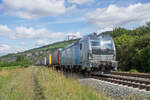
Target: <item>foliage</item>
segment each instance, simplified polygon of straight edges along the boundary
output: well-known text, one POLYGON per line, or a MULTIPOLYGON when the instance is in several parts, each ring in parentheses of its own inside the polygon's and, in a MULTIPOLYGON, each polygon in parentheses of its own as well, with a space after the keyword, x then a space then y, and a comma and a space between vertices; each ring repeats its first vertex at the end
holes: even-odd
POLYGON ((129 69, 129 72, 133 73, 137 73, 139 72, 135 69, 131 69, 130 71, 129 69))
POLYGON ((150 22, 145 26, 144 26, 137 28, 133 30, 129 30, 122 28, 116 28, 109 34, 114 38, 115 46, 116 44, 117 55, 117 59, 119 62, 119 70, 126 71, 128 71, 132 69, 135 69, 140 72, 150 72, 150 22))
POLYGON ((27 67, 29 64, 29 59, 25 57, 23 56, 25 55, 18 55, 16 61, 8 62, 0 62, 0 67, 7 67, 18 66, 27 67))
POLYGON ((5 70, 10 70, 15 69, 22 68, 24 67, 19 65, 17 66, 9 67, 11 66, 7 67, 0 67, 0 71, 5 70))
POLYGON ((128 30, 124 29, 126 28, 117 27, 119 28, 115 28, 110 34, 111 36, 116 37, 120 36, 124 34, 128 33, 128 30))
POLYGON ((21 64, 22 66, 27 67, 29 64, 29 59, 23 55, 18 55, 16 61, 17 62, 21 64))

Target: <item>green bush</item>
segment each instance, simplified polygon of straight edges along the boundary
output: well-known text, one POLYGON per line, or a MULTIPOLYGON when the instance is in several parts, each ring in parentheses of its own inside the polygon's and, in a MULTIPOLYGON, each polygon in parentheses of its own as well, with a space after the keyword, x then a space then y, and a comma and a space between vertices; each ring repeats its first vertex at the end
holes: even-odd
POLYGON ((144 26, 137 28, 133 30, 129 30, 122 28, 115 28, 110 34, 113 38, 115 43, 117 55, 117 61, 119 61, 119 67, 118 65, 119 70, 126 71, 131 71, 129 70, 134 69, 138 71, 139 72, 150 72, 150 22, 145 26, 144 26))
POLYGON ((23 66, 17 65, 19 66, 14 66, 4 67, 0 67, 0 71, 3 70, 11 70, 12 69, 23 68, 23 66))
POLYGON ((135 73, 139 73, 136 69, 132 69, 128 72, 135 73))
POLYGON ((29 59, 25 57, 23 56, 25 55, 18 55, 16 61, 10 62, 0 62, 0 67, 12 67, 17 66, 28 67, 30 63, 29 64, 29 59))

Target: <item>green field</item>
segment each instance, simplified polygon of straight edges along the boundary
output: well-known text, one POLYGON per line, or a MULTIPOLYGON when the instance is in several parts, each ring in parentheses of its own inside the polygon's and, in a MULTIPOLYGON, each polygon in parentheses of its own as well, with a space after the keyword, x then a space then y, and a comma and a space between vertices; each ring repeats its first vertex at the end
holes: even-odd
POLYGON ((0 100, 108 100, 110 99, 102 94, 98 93, 91 88, 86 86, 81 86, 75 79, 69 78, 64 77, 60 72, 57 72, 51 69, 44 67, 31 66, 27 68, 19 68, 8 70, 5 69, 5 70, 0 71, 0 100))

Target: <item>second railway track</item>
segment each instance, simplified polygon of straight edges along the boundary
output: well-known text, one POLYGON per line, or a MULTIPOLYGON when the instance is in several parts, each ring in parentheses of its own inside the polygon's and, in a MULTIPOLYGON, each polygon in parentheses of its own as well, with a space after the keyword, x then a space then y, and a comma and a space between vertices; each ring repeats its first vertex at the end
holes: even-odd
POLYGON ((132 73, 121 72, 117 72, 113 71, 115 72, 111 72, 111 74, 116 75, 125 76, 129 76, 134 77, 143 78, 150 79, 150 74, 144 74, 132 73))
POLYGON ((112 83, 119 84, 130 87, 136 88, 143 89, 147 91, 150 91, 150 81, 140 80, 136 78, 137 79, 135 79, 128 77, 124 77, 117 75, 105 74, 107 75, 103 74, 105 75, 92 75, 89 77, 97 79, 104 81, 111 82, 112 83))

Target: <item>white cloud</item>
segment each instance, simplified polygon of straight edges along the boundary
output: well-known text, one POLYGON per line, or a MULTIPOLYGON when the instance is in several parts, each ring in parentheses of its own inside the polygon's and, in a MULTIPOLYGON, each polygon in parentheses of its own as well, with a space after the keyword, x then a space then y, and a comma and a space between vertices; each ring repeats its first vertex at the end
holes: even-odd
POLYGON ((12 30, 7 27, 9 26, 5 25, 0 25, 0 35, 4 35, 2 36, 7 35, 9 35, 10 34, 12 30))
POLYGON ((49 39, 50 41, 55 40, 60 40, 64 39, 66 35, 62 32, 54 32, 45 28, 36 29, 32 27, 26 28, 28 27, 24 27, 20 26, 22 27, 17 27, 14 29, 10 29, 8 26, 4 25, 0 25, 0 35, 7 36, 11 38, 12 39, 49 39))
POLYGON ((103 28, 107 27, 112 28, 120 26, 123 26, 132 27, 132 25, 143 25, 146 23, 144 22, 150 21, 150 3, 145 4, 141 4, 139 3, 137 4, 131 5, 127 7, 118 7, 115 5, 111 5, 107 8, 98 8, 94 11, 90 12, 87 14, 87 18, 89 22, 98 26, 101 28, 103 28))
POLYGON ((50 39, 51 41, 57 39, 57 40, 65 38, 64 37, 64 33, 60 32, 54 32, 50 30, 44 28, 36 29, 32 27, 28 28, 24 27, 16 27, 15 31, 14 29, 14 34, 12 36, 13 39, 50 39))
MULTIPOLYGON (((10 37, 8 38, 14 39, 18 41, 22 40, 20 41, 23 41, 18 44, 20 45, 27 46, 27 44, 30 45, 27 43, 25 42, 32 40, 30 41, 34 41, 35 42, 30 44, 32 46, 34 45, 39 47, 40 46, 47 45, 54 42, 63 40, 67 37, 67 34, 66 34, 62 32, 54 32, 45 28, 36 29, 32 27, 26 28, 28 27, 17 27, 13 29, 10 28, 6 25, 0 25, 0 32, 4 32, 0 34, 0 35, 10 37)), ((10 53, 14 53, 26 50, 27 49, 25 49, 20 46, 12 46, 12 45, 10 46, 3 43, 0 43, 0 56, 10 53)), ((80 33, 77 32, 75 35, 80 36, 80 33)))
POLYGON ((99 33, 100 33, 108 31, 112 31, 114 29, 110 27, 106 27, 101 29, 100 29, 96 32, 99 33))
POLYGON ((41 24, 35 25, 38 27, 44 27, 48 25, 62 24, 65 24, 74 23, 86 21, 87 20, 83 17, 79 17, 79 18, 65 19, 57 20, 58 21, 53 21, 41 24))
MULTIPOLYGON (((36 29, 32 27, 27 27, 29 28, 21 26, 20 26, 13 29, 12 29, 5 25, 6 26, 0 25, 0 32, 4 31, 3 32, 3 33, 0 34, 3 35, 4 35, 10 38, 11 39, 17 40, 21 40, 23 41, 27 39, 32 40, 37 40, 38 44, 46 42, 47 45, 47 41, 49 41, 48 43, 56 41, 64 40, 68 35, 74 35, 76 39, 77 38, 81 38, 82 36, 80 32, 73 33, 69 33, 68 31, 68 33, 58 32, 54 32, 45 28, 42 28, 36 29)), ((20 42, 21 45, 23 45, 26 43, 24 42, 20 42)))
POLYGON ((69 39, 72 39, 81 38, 82 36, 80 32, 75 32, 77 33, 67 33, 66 36, 68 37, 69 35, 69 39))
POLYGON ((1 43, 0 44, 0 56, 10 53, 15 53, 25 51, 26 49, 21 47, 13 46, 14 47, 1 43))
POLYGON ((4 11, 6 15, 18 16, 19 17, 27 19, 35 18, 39 18, 49 16, 55 16, 66 13, 70 9, 74 9, 75 7, 76 6, 69 7, 65 7, 65 0, 3 0, 1 6, 0 4, 0 9, 4 11))
POLYGON ((20 42, 21 45, 25 45, 27 43, 23 42, 20 42))
POLYGON ((96 0, 68 0, 69 3, 73 3, 81 5, 86 4, 90 4, 94 2, 96 0))
POLYGON ((46 40, 38 40, 36 44, 34 45, 38 46, 42 46, 50 44, 50 41, 46 40))
MULTIPOLYGON (((5 36, 11 39, 18 40, 27 40, 25 39, 34 40, 39 40, 41 41, 38 41, 38 45, 39 44, 43 41, 40 40, 46 40, 47 41, 53 42, 51 41, 57 41, 64 40, 66 38, 66 34, 62 32, 54 32, 45 28, 42 28, 36 29, 32 27, 27 28, 27 27, 20 26, 13 29, 10 28, 6 25, 0 25, 0 36, 5 36)), ((18 44, 25 45, 25 42, 21 42, 18 44)))

